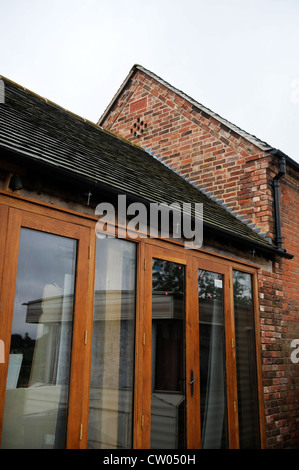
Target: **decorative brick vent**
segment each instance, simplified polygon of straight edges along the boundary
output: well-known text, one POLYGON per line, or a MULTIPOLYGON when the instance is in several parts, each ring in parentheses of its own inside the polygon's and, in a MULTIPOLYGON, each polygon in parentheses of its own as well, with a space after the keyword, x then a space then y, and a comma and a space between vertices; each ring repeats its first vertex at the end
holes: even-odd
POLYGON ((145 129, 147 129, 147 123, 143 123, 145 122, 139 117, 138 117, 133 125, 133 128, 131 128, 131 134, 134 134, 135 137, 139 137, 143 134, 145 129))

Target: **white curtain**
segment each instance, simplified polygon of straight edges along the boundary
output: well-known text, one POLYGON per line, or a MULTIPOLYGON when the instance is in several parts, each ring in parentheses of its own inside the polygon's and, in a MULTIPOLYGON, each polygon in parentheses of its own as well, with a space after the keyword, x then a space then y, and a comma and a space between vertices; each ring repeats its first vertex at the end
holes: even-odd
POLYGON ((224 369, 224 362, 223 325, 217 323, 217 305, 214 300, 212 312, 210 341, 209 350, 208 370, 207 381, 204 421, 202 427, 202 448, 208 449, 221 447, 221 443, 223 430, 223 425, 225 414, 225 410, 224 369))

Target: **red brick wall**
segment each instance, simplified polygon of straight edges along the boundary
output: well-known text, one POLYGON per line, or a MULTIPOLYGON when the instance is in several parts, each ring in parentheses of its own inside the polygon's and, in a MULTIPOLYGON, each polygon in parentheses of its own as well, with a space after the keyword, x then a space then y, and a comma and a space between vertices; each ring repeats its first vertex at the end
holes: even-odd
POLYGON ((267 448, 299 448, 299 425, 298 421, 299 385, 299 377, 298 364, 291 363, 291 340, 299 338, 298 305, 297 301, 297 310, 291 310, 294 299, 287 293, 288 287, 284 280, 287 275, 289 262, 274 263, 273 274, 262 270, 259 276, 260 294, 260 318, 262 353, 262 365, 264 385, 264 393, 267 448))
POLYGON ((290 354, 293 350, 290 346, 292 340, 299 339, 299 235, 299 183, 298 174, 288 166, 287 172, 280 184, 281 218, 283 242, 284 248, 290 253, 295 255, 293 260, 283 260, 281 277, 283 282, 282 289, 282 300, 283 304, 282 317, 282 349, 283 367, 280 372, 281 384, 283 383, 286 387, 281 393, 282 404, 280 416, 282 432, 281 438, 284 445, 289 438, 295 443, 292 445, 299 449, 299 363, 293 364, 290 360, 290 354))
MULTIPOLYGON (((299 364, 292 363, 291 358, 292 349, 291 344, 292 340, 299 339, 299 265, 298 257, 299 251, 299 240, 298 236, 299 224, 298 204, 299 196, 299 183, 298 174, 287 164, 287 173, 280 181, 281 228, 283 239, 283 247, 290 253, 294 254, 294 259, 290 260, 284 258, 273 263, 273 273, 262 272, 260 276, 261 296, 260 302, 261 312, 261 327, 263 356, 263 371, 265 391, 265 407, 267 428, 267 441, 268 447, 281 448, 299 448, 299 364)), ((269 166, 269 185, 278 170, 275 158, 269 166)))
MULTIPOLYGON (((272 179, 278 171, 277 159, 218 122, 207 114, 193 107, 192 104, 151 77, 138 70, 126 87, 104 122, 102 126, 148 149, 186 177, 201 185, 208 192, 222 201, 268 236, 275 237, 275 227, 272 179)), ((284 248, 295 256, 294 260, 277 259, 270 271, 261 271, 259 276, 261 332, 267 448, 299 448, 299 364, 292 364, 290 357, 292 350, 290 346, 292 340, 299 338, 299 294, 298 233, 299 229, 298 204, 298 175, 288 167, 287 175, 280 181, 282 229, 284 248)))

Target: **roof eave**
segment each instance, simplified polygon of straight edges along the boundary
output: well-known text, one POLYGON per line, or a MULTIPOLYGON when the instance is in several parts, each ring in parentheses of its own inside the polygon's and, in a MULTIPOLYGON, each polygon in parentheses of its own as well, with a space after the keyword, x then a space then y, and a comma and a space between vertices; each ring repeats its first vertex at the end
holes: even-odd
MULTIPOLYGON (((124 190, 111 187, 104 183, 97 181, 82 174, 60 167, 55 167, 48 163, 42 161, 36 160, 33 156, 5 148, 6 151, 10 152, 18 157, 27 161, 30 161, 44 170, 51 171, 53 175, 59 176, 64 181, 67 176, 68 181, 72 180, 74 184, 80 183, 87 188, 92 188, 94 193, 98 190, 101 194, 103 190, 115 195, 124 194, 131 199, 135 201, 141 202, 146 205, 150 205, 152 202, 142 197, 124 190)), ((258 249, 261 253, 274 256, 275 255, 289 259, 295 257, 284 250, 280 250, 275 246, 267 245, 260 242, 240 235, 231 231, 204 221, 203 224, 203 228, 213 232, 218 237, 237 242, 242 245, 250 246, 251 249, 258 249)))

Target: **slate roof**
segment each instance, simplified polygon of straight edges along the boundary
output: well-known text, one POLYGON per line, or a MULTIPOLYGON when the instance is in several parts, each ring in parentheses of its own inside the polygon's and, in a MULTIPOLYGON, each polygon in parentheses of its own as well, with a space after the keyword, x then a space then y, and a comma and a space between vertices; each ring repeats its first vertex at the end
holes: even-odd
POLYGON ((32 161, 49 165, 59 171, 67 172, 91 183, 96 182, 108 186, 117 192, 124 193, 151 203, 195 202, 203 203, 204 226, 235 240, 243 241, 262 250, 285 255, 270 242, 234 216, 196 187, 191 184, 140 147, 125 140, 78 116, 2 77, 5 84, 5 103, 0 104, 0 148, 15 152, 32 161))

